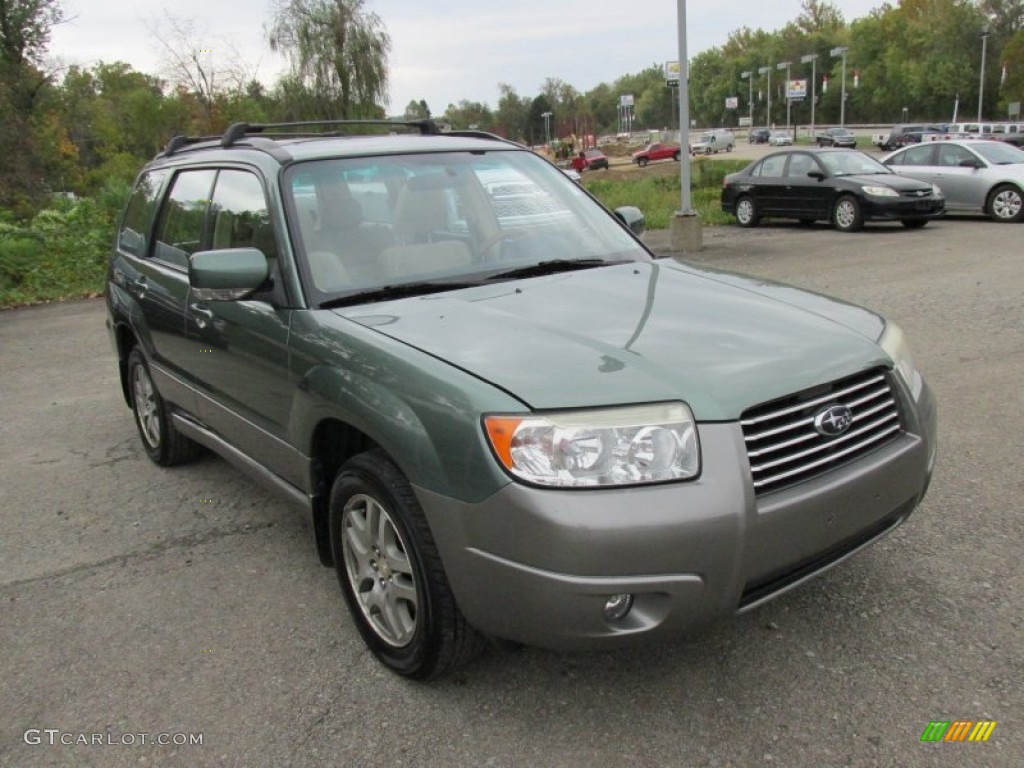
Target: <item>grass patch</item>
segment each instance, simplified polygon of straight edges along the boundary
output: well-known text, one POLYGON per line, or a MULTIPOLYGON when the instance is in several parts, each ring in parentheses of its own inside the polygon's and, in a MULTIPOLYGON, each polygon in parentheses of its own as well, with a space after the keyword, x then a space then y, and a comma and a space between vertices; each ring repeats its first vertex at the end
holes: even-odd
MULTIPOLYGON (((670 227, 670 222, 680 204, 680 179, 678 174, 635 178, 609 178, 589 179, 584 175, 584 187, 610 209, 627 205, 636 206, 644 212, 649 229, 664 229, 670 227)), ((699 214, 704 225, 713 226, 731 223, 733 218, 721 211, 720 200, 722 180, 726 175, 740 170, 749 164, 749 160, 732 160, 702 159, 692 163, 691 192, 693 207, 699 214)))

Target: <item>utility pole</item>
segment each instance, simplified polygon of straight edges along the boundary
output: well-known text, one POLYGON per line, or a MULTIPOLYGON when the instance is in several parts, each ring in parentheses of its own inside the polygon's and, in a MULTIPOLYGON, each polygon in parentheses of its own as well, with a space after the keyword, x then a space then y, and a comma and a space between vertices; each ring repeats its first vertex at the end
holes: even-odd
POLYGON ((748 79, 748 106, 750 123, 749 130, 752 130, 753 126, 753 112, 752 91, 753 71, 746 71, 741 73, 741 79, 748 79))
POLYGON ((671 248, 684 253, 700 251, 703 245, 700 215, 693 209, 691 190, 691 160, 688 152, 683 153, 682 149, 689 146, 689 92, 688 83, 689 73, 686 31, 686 0, 677 0, 678 24, 678 59, 680 68, 679 81, 680 162, 680 209, 676 212, 671 224, 671 248))
POLYGON ((819 54, 809 54, 801 57, 801 63, 812 63, 812 76, 811 80, 812 84, 811 102, 810 137, 815 137, 815 116, 816 94, 816 60, 819 54))
POLYGON ((767 100, 766 123, 766 127, 770 129, 771 125, 771 66, 763 66, 758 69, 758 74, 763 74, 767 73, 767 100))
POLYGON ((791 113, 791 100, 789 91, 790 83, 790 72, 791 62, 787 61, 776 64, 776 68, 781 71, 781 70, 785 69, 786 73, 786 78, 784 90, 786 96, 787 116, 787 132, 790 132, 791 121, 790 117, 791 113))
POLYGON ((981 30, 980 34, 982 41, 982 47, 980 73, 978 110, 977 121, 981 123, 983 115, 983 103, 986 50, 987 40, 991 32, 990 28, 986 25, 981 30))
POLYGON ((846 55, 848 50, 848 46, 839 46, 831 50, 831 58, 842 57, 842 77, 841 100, 840 126, 845 126, 846 83, 846 55))

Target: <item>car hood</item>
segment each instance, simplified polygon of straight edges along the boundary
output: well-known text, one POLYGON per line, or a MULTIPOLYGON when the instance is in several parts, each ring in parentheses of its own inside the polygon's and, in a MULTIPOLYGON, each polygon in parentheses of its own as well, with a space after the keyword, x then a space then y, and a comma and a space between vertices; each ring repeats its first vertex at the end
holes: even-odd
POLYGON ((700 420, 735 420, 745 408, 871 367, 890 363, 876 343, 885 321, 867 310, 795 288, 661 260, 593 269, 334 310, 339 315, 430 354, 495 385, 535 410, 685 400, 700 420))

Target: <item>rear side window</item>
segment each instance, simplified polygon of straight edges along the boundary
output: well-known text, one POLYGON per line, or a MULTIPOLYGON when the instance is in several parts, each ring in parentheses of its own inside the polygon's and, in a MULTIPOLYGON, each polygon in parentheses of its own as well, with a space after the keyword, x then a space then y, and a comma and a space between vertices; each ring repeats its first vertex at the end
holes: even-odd
POLYGON ((203 224, 215 175, 215 170, 191 170, 180 172, 175 178, 162 212, 153 257, 184 269, 188 269, 188 256, 202 248, 203 224))
POLYGON ((903 154, 903 165, 912 166, 924 166, 933 164, 934 145, 925 145, 911 148, 903 154))
POLYGON ((786 155, 777 155, 766 158, 756 170, 753 175, 764 177, 778 177, 782 176, 787 157, 786 155))
POLYGON ((118 248, 124 252, 143 258, 147 253, 151 228, 158 202, 158 196, 167 173, 164 169, 143 173, 138 180, 127 205, 118 235, 118 248))

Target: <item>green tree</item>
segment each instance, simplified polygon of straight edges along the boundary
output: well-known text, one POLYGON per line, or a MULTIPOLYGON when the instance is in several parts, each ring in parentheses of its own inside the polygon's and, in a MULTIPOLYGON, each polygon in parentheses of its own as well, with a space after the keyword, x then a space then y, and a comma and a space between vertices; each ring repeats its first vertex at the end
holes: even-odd
POLYGON ((526 142, 528 134, 528 116, 530 104, 530 99, 520 97, 512 86, 506 83, 498 83, 499 93, 498 106, 495 115, 495 130, 506 137, 511 139, 526 142))
POLYGON ((37 101, 49 84, 49 76, 40 70, 52 27, 64 17, 57 0, 0 0, 0 119, 0 207, 12 207, 25 212, 46 189, 46 165, 39 149, 36 134, 37 129, 57 143, 61 132, 50 121, 36 112, 37 101))
POLYGON ((494 121, 493 114, 488 106, 480 102, 473 102, 462 99, 457 105, 449 104, 443 116, 443 120, 449 124, 455 129, 470 129, 486 131, 492 131, 494 121))
POLYGON ((405 109, 403 116, 405 120, 417 120, 428 119, 431 117, 431 113, 425 100, 411 100, 405 109))
POLYGON ((381 116, 388 91, 387 59, 390 49, 390 39, 379 16, 364 9, 363 0, 279 0, 269 34, 271 48, 284 54, 291 63, 291 75, 284 89, 286 97, 291 97, 292 108, 306 112, 308 117, 349 119, 381 116))

